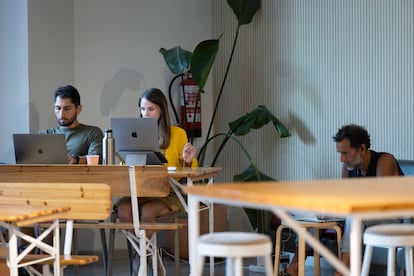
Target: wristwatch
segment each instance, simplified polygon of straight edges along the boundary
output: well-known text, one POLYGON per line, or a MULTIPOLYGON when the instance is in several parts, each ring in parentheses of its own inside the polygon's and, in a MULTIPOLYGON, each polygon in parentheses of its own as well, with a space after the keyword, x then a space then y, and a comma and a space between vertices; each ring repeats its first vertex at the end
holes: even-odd
POLYGON ((75 165, 76 164, 80 163, 79 162, 79 156, 73 154, 71 155, 76 161, 75 165))

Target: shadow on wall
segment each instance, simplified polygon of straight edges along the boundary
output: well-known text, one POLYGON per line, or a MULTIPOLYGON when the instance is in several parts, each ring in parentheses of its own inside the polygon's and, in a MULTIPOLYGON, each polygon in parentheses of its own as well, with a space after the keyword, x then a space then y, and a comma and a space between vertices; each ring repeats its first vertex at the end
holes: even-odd
POLYGON ((307 145, 312 145, 316 143, 316 139, 312 133, 302 120, 296 116, 293 112, 289 112, 289 117, 290 131, 291 133, 295 132, 299 135, 298 136, 303 143, 307 145))
POLYGON ((123 67, 118 70, 115 75, 112 79, 105 82, 102 90, 102 94, 100 100, 101 114, 105 116, 109 116, 115 109, 118 104, 122 94, 128 91, 138 91, 140 88, 140 83, 144 83, 144 78, 142 74, 138 71, 123 67))
POLYGON ((34 104, 30 102, 29 105, 29 132, 32 133, 38 133, 39 131, 40 124, 39 119, 39 114, 38 110, 34 104))

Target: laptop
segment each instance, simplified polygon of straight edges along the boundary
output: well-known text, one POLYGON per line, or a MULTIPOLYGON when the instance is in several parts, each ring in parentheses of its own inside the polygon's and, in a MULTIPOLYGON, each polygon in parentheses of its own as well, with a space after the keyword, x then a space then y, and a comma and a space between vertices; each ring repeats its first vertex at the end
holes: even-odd
POLYGON ((318 222, 324 222, 339 221, 343 221, 346 219, 342 217, 329 216, 329 215, 320 214, 309 211, 292 211, 290 213, 295 220, 299 221, 318 222))
POLYGON ((157 119, 153 118, 111 118, 111 127, 115 143, 115 152, 124 160, 127 165, 161 165, 168 162, 164 155, 159 151, 158 138, 158 126, 157 119))
POLYGON ((65 134, 24 134, 13 134, 13 139, 15 155, 16 164, 68 164, 66 144, 65 134))

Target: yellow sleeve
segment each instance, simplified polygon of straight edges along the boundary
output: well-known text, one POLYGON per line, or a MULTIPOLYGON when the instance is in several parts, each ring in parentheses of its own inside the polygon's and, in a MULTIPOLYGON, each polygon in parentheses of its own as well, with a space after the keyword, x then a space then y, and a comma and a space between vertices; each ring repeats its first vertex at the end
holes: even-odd
MULTIPOLYGON (((184 129, 181 128, 176 126, 172 126, 171 129, 171 135, 170 144, 165 153, 168 162, 167 166, 183 167, 184 165, 184 161, 182 157, 182 154, 184 146, 188 141, 187 135, 184 129)), ((198 162, 196 158, 193 158, 192 165, 192 167, 196 167, 198 166, 198 162)))

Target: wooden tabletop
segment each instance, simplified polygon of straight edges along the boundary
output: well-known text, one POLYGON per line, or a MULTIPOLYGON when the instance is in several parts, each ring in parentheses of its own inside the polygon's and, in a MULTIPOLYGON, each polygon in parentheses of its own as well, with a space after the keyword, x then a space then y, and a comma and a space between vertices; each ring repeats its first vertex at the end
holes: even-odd
POLYGON ((346 179, 333 179, 302 181, 256 182, 234 183, 221 183, 210 186, 189 186, 184 189, 188 194, 204 197, 218 199, 225 202, 231 202, 241 204, 239 205, 248 204, 258 206, 276 206, 288 209, 301 209, 346 215, 357 212, 362 212, 402 210, 414 210, 414 177, 402 176, 404 177, 397 176, 393 177, 358 178, 346 179))
MULTIPOLYGON (((125 165, 52 165, 39 164, 37 165, 25 164, 7 164, 5 165, 0 165, 1 182, 30 182, 37 183, 41 182, 84 183, 105 183, 111 186, 113 196, 130 196, 129 166, 125 165)), ((167 172, 167 168, 163 166, 134 166, 136 171, 137 187, 137 192, 138 196, 150 196, 155 197, 168 195, 169 191, 168 176, 173 177, 190 177, 194 181, 202 180, 216 176, 221 170, 221 168, 204 167, 196 168, 179 168, 175 171, 167 172)))
POLYGON ((194 181, 202 180, 217 176, 218 174, 222 169, 218 167, 199 167, 195 168, 187 167, 178 167, 180 168, 176 168, 176 170, 172 171, 168 171, 168 173, 170 177, 181 178, 183 177, 190 178, 194 181))
POLYGON ((0 221, 8 223, 12 223, 18 226, 30 224, 43 221, 52 220, 61 217, 63 213, 70 211, 70 207, 53 207, 53 208, 45 206, 18 205, 8 205, 0 204, 0 221))

